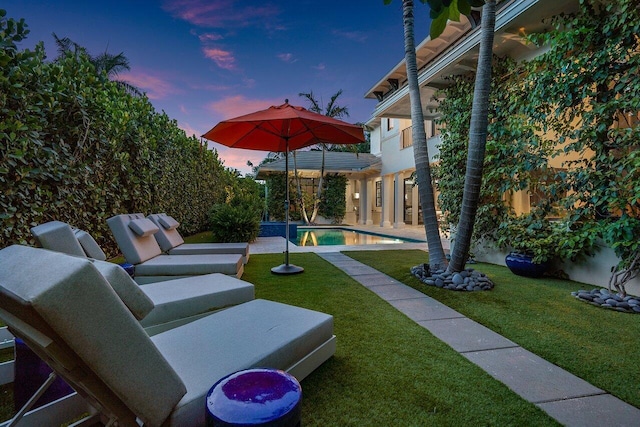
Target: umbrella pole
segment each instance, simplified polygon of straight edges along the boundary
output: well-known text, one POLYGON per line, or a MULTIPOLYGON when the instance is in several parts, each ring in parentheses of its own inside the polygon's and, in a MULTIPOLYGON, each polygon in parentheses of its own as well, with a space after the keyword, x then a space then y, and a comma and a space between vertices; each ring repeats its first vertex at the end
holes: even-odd
POLYGON ((285 138, 286 143, 285 158, 285 195, 286 193, 285 202, 285 240, 286 238, 285 247, 285 263, 271 269, 272 273, 281 275, 302 273, 305 268, 295 265, 289 264, 289 241, 290 237, 289 224, 289 169, 288 165, 289 147, 289 138, 285 138))

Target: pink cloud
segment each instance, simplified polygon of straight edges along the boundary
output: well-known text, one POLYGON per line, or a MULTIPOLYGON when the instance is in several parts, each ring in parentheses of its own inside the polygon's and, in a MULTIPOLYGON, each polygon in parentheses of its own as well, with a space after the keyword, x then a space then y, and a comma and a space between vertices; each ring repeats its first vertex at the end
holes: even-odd
POLYGON ((247 166, 247 161, 251 161, 255 165, 257 165, 267 156, 268 152, 252 150, 239 149, 231 148, 215 143, 209 141, 208 144, 209 148, 214 148, 218 151, 219 157, 223 162, 224 166, 238 170, 244 173, 251 172, 251 167, 247 166))
POLYGON ((312 68, 317 70, 321 71, 325 70, 326 66, 324 63, 321 63, 316 66, 312 66, 312 68))
POLYGON ((235 58, 231 52, 223 50, 218 48, 208 47, 203 47, 202 49, 205 56, 206 57, 214 61, 218 67, 229 70, 235 69, 235 58))
POLYGON ((220 40, 224 38, 222 35, 210 33, 204 33, 199 35, 198 36, 198 37, 201 42, 214 41, 220 40))
POLYGON ((288 63, 292 63, 297 62, 297 61, 298 60, 293 58, 293 54, 289 53, 281 53, 283 54, 278 54, 277 57, 284 62, 288 63))
POLYGON ((358 31, 351 31, 333 30, 332 33, 333 35, 338 37, 343 38, 361 43, 365 42, 368 38, 366 34, 358 31))
POLYGON ((234 0, 165 0, 163 4, 163 8, 174 16, 178 17, 194 25, 219 28, 248 26, 255 24, 264 24, 264 21, 277 15, 279 11, 271 6, 247 6, 242 2, 238 2, 234 0))
POLYGON ((184 122, 185 123, 179 123, 178 126, 181 129, 185 131, 185 132, 188 137, 195 136, 199 139, 202 134, 202 132, 194 128, 188 123, 184 122))
POLYGON ((226 119, 239 116, 253 112, 265 109, 273 105, 280 105, 284 103, 284 99, 261 100, 255 99, 248 99, 241 95, 229 97, 207 104, 206 108, 210 111, 218 115, 222 116, 223 119, 226 119))
POLYGON ((122 80, 136 87, 147 94, 148 99, 161 99, 166 97, 171 94, 180 93, 180 90, 172 85, 167 79, 155 73, 137 69, 135 70, 119 74, 119 80, 122 80))

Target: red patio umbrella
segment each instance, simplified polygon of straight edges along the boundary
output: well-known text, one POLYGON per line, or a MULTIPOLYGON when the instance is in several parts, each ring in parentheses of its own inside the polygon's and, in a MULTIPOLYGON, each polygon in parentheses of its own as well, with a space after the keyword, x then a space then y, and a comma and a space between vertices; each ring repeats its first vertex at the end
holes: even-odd
MULTIPOLYGON (((305 108, 290 105, 286 99, 284 104, 223 121, 204 134, 203 137, 226 146, 238 148, 277 152, 285 152, 285 169, 287 181, 289 176, 288 159, 289 150, 295 150, 320 143, 339 144, 357 144, 365 141, 362 128, 333 118, 309 111, 305 108)), ((285 216, 286 232, 285 264, 272 268, 272 272, 278 274, 293 274, 303 272, 303 268, 289 263, 289 188, 286 184, 285 216)))

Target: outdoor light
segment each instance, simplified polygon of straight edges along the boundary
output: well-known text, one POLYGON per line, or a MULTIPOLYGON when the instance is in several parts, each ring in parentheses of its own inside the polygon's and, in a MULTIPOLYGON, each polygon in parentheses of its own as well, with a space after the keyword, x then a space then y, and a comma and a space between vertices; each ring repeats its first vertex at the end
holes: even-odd
POLYGON ((358 200, 360 197, 360 196, 359 192, 355 192, 354 195, 354 199, 358 200))

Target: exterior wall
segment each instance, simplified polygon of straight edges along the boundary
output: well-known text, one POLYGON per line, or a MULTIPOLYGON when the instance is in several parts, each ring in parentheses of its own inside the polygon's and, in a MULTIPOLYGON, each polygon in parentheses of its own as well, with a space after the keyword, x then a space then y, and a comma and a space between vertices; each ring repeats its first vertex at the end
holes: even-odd
MULTIPOLYGON (((597 252, 595 256, 587 258, 579 262, 566 261, 555 266, 553 266, 565 272, 571 280, 583 283, 592 286, 607 287, 611 273, 611 267, 617 265, 619 260, 611 248, 607 247, 603 247, 597 252)), ((476 260, 489 263, 505 266, 505 258, 508 252, 504 250, 497 249, 493 246, 489 245, 477 245, 472 251, 476 260)), ((638 277, 628 283, 626 287, 627 293, 640 297, 640 277, 638 277)), ((592 289, 587 286, 587 290, 592 289)))

